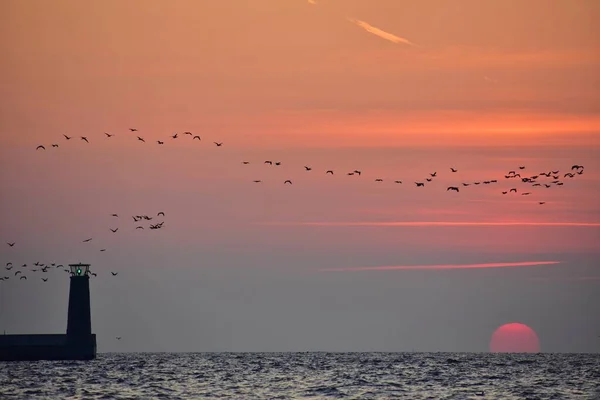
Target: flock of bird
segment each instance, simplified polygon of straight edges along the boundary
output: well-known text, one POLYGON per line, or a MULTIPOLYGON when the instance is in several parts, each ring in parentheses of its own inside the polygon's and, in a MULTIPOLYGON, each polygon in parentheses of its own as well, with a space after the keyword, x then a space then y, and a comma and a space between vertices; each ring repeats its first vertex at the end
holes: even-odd
MULTIPOLYGON (((518 170, 511 170, 503 177, 506 179, 513 179, 518 178, 524 183, 531 184, 532 187, 541 186, 549 189, 552 185, 561 186, 565 183, 560 180, 560 170, 553 170, 545 171, 525 177, 521 175, 521 171, 525 170, 526 166, 519 166, 518 170), (553 179, 549 182, 540 182, 542 176, 553 179)), ((498 183, 498 179, 490 179, 481 181, 467 182, 463 182, 457 185, 448 186, 446 191, 460 192, 460 187, 464 188, 472 185, 476 186, 482 184, 486 185, 491 184, 498 183)), ((573 165, 570 170, 563 175, 562 178, 573 178, 577 175, 583 174, 584 167, 580 165, 573 165)), ((438 176, 437 171, 430 174, 422 180, 413 182, 417 188, 424 187, 438 176)), ((133 139, 143 143, 147 143, 145 139, 137 134, 138 128, 129 128, 129 132, 135 136, 133 139)), ((265 160, 261 163, 275 167, 283 165, 281 161, 265 160)), ((181 135, 190 137, 194 140, 201 141, 201 137, 189 131, 185 131, 181 135)), ((344 173, 348 176, 361 176, 363 171, 356 169, 344 173)), ((509 190, 500 192, 504 194, 519 192, 515 186, 509 190)), ((113 138, 116 134, 104 132, 105 140, 113 138)), ((332 168, 324 171, 325 175, 335 175, 335 171, 332 168)), ((179 133, 175 133, 169 136, 172 141, 181 137, 179 133)), ((309 172, 313 171, 313 167, 307 165, 303 166, 304 171, 309 172)), ((80 136, 80 140, 89 144, 90 142, 87 136, 80 136)), ((292 185, 293 181, 290 179, 284 179, 283 185, 292 185)), ((36 150, 47 150, 44 144, 36 146, 36 150)), ((213 144, 217 147, 223 147, 223 142, 214 141, 213 144)), ((403 180, 396 179, 391 182, 397 184, 403 184, 403 180)), ((164 145, 166 140, 156 140, 157 145, 164 145)), ((384 178, 376 177, 374 182, 384 182, 384 178)), ((65 140, 70 140, 75 137, 63 134, 65 140)), ((450 167, 450 173, 457 173, 458 169, 450 167)), ((51 145, 54 149, 59 147, 59 143, 52 143, 51 145)), ((254 179, 253 183, 262 183, 263 179, 254 179)), ((250 164, 250 161, 240 161, 244 165, 250 164)), ((524 192, 520 195, 528 195, 532 192, 524 192)), ((543 200, 538 204, 546 204, 543 200)))
MULTIPOLYGON (((572 179, 584 173, 583 165, 574 164, 566 172, 559 169, 552 169, 533 174, 526 173, 526 166, 521 165, 505 174, 503 179, 512 183, 514 181, 522 185, 526 185, 526 189, 519 188, 513 183, 509 189, 499 191, 502 195, 517 194, 524 196, 529 196, 535 188, 548 189, 552 187, 564 185, 565 179, 572 179)), ((25 273, 37 272, 42 274, 41 281, 48 282, 47 273, 52 270, 62 270, 70 274, 69 269, 60 264, 52 263, 42 263, 38 261, 30 265, 24 263, 12 275, 0 276, 0 282, 11 279, 27 280, 25 273)), ((161 229, 164 225, 164 220, 157 222, 156 220, 166 215, 161 211, 153 216, 144 214, 131 216, 136 230, 143 230, 147 228, 151 230, 161 229)), ((499 178, 480 180, 469 182, 461 182, 447 187, 445 191, 458 193, 471 186, 498 184, 499 178)), ((438 172, 434 171, 421 180, 414 181, 415 188, 422 188, 434 182, 438 176, 438 172)), ((175 133, 169 136, 171 140, 176 140, 182 137, 189 136, 192 141, 201 141, 201 137, 185 130, 182 134, 175 133)), ((132 139, 146 144, 144 137, 138 135, 138 129, 129 127, 129 136, 133 135, 132 139)), ((259 163, 275 167, 282 166, 282 161, 277 160, 264 160, 259 163)), ((364 174, 359 168, 343 173, 348 176, 360 177, 364 174)), ((116 135, 104 131, 104 140, 110 140, 116 135)), ((12 271, 15 266, 9 260, 5 267, 6 271, 12 271)), ((307 173, 314 173, 311 165, 304 165, 303 170, 307 173)), ((328 169, 323 171, 325 175, 336 175, 335 169, 328 169)), ((91 140, 86 136, 80 136, 79 139, 89 145, 91 140)), ((449 167, 450 176, 459 172, 457 168, 449 167)), ((110 233, 115 234, 119 231, 119 227, 109 227, 110 233)), ((293 185, 292 179, 284 179, 283 185, 293 185)), ((391 183, 402 185, 404 180, 394 179, 391 183)), ((64 141, 70 141, 75 137, 64 134, 64 141)), ((373 181, 380 183, 385 182, 383 178, 375 177, 373 181)), ((36 150, 47 150, 45 145, 37 145, 36 150)), ((166 140, 156 140, 157 145, 164 145, 166 140)), ((217 147, 223 147, 223 142, 212 142, 217 147)), ((81 242, 86 243, 92 242, 93 238, 86 238, 81 242)), ((59 148, 59 143, 52 143, 50 148, 59 148)), ((11 248, 16 245, 13 241, 6 244, 11 248)), ((261 183, 263 179, 254 179, 254 183, 261 183)), ((113 213, 110 217, 119 218, 118 213, 113 213)), ((247 165, 251 162, 243 160, 240 164, 247 165)), ((111 271, 111 276, 117 276, 118 272, 111 271)), ((546 204, 545 200, 537 202, 541 205, 546 204)), ((98 274, 94 272, 90 275, 94 277, 98 274)), ((107 248, 100 248, 101 253, 107 248)))
MULTIPOLYGON (((24 263, 13 272, 14 265, 12 261, 5 263, 5 268, 7 275, 0 276, 0 282, 10 280, 11 278, 21 280, 27 280, 31 273, 38 273, 42 274, 41 279, 44 283, 48 281, 48 272, 56 270, 60 270, 65 272, 71 274, 71 270, 62 264, 53 263, 44 263, 37 261, 31 264, 24 263)), ((147 227, 151 230, 161 229, 164 225, 165 221, 155 222, 149 222, 161 217, 165 217, 165 213, 162 210, 153 217, 145 214, 141 215, 135 215, 131 216, 135 226, 134 230, 145 229, 144 223, 148 223, 147 227)), ((119 231, 119 227, 112 228, 107 228, 113 235, 119 231)), ((94 239, 91 237, 81 240, 82 243, 91 243, 94 239)), ((17 242, 7 242, 7 245, 11 248, 15 246, 17 242)), ((96 277, 99 275, 95 272, 90 272, 90 277, 96 277)), ((114 218, 119 218, 118 213, 114 213, 110 216, 114 218)), ((111 276, 117 276, 118 272, 111 271, 111 276)), ((100 248, 99 252, 105 252, 107 248, 100 248)))

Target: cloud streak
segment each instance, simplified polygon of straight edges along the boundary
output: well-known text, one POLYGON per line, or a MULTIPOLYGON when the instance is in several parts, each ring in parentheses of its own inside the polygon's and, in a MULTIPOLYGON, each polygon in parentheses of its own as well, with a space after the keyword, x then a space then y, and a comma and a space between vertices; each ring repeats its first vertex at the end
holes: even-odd
POLYGON ((414 43, 405 38, 400 37, 390 33, 382 30, 371 25, 364 21, 359 20, 351 18, 347 18, 347 20, 362 28, 362 29, 383 39, 390 41, 394 43, 399 43, 404 44, 415 47, 419 47, 414 43))
POLYGON ((414 221, 362 222, 358 221, 356 222, 271 222, 263 223, 260 225, 285 226, 329 227, 493 227, 526 226, 549 227, 600 227, 600 222, 547 222, 525 221, 414 221))
POLYGON ((561 263, 560 261, 527 261, 523 262, 491 263, 469 264, 451 264, 429 265, 407 265, 387 266, 365 267, 333 268, 321 269, 320 272, 341 272, 364 271, 378 271, 401 270, 436 270, 479 269, 497 268, 520 267, 524 267, 548 265, 553 265, 561 263))

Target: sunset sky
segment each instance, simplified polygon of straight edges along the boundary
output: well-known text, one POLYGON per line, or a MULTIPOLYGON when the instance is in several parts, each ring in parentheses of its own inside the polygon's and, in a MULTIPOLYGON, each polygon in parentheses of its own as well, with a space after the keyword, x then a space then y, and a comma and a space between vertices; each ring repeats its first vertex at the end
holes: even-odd
POLYGON ((593 0, 173 0, 41 1, 2 0, 0 6, 0 275, 11 279, 0 282, 0 329, 12 333, 64 332, 69 276, 59 270, 46 274, 27 272, 28 281, 17 281, 13 275, 21 264, 89 262, 99 276, 91 281, 93 329, 98 335, 99 351, 266 351, 319 350, 342 351, 487 351, 491 335, 499 325, 516 321, 536 330, 542 351, 600 352, 600 156, 600 2, 593 0), (137 230, 131 216, 161 212, 166 213, 162 230, 137 230), (504 176, 512 169, 526 177, 558 169, 562 187, 542 175, 536 187, 504 176), (584 174, 564 178, 574 164, 583 165, 584 174), (282 161, 280 166, 263 164, 265 160, 282 161), (3 268, 8 261, 17 266, 9 272, 3 268))

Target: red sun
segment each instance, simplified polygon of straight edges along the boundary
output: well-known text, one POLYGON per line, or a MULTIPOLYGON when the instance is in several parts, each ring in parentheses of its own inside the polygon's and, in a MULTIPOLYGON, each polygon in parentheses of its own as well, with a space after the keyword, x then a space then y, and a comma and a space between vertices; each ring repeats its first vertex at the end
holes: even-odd
POLYGON ((509 353, 535 353, 540 351, 539 339, 535 331, 526 325, 519 323, 510 323, 501 326, 495 330, 491 338, 490 345, 490 352, 509 353))

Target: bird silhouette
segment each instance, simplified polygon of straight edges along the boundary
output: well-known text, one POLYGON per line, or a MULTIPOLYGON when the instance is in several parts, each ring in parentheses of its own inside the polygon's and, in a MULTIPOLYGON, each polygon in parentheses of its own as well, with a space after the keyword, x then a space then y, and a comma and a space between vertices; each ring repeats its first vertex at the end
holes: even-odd
POLYGON ((8 246, 10 247, 14 247, 15 243, 16 242, 9 243, 11 242, 7 242, 8 246))
POLYGON ((41 277, 42 281, 47 282, 48 280, 48 278, 42 278, 41 277))
POLYGON ((81 135, 81 140, 86 141, 84 142, 89 143, 88 139, 86 138, 88 137, 82 136, 81 135))
POLYGON ((118 274, 118 272, 113 272, 111 271, 112 276, 117 276, 118 274))
POLYGON ((278 161, 273 164, 276 166, 280 166, 282 164, 281 161, 278 161))
POLYGON ((578 165, 576 164, 572 166, 571 169, 571 170, 575 170, 585 168, 581 165, 578 165))
POLYGON ((109 138, 114 136, 114 134, 110 134, 106 132, 103 133, 105 134, 107 138, 109 138))
POLYGON ((102 249, 99 251, 104 252, 106 251, 106 249, 102 249))
POLYGON ((454 191, 459 192, 459 188, 454 186, 451 186, 447 188, 447 191, 453 190, 454 191))
POLYGON ((424 187, 425 184, 422 182, 415 182, 416 186, 419 187, 424 187))
POLYGON ((145 143, 145 141, 142 137, 138 136, 137 135, 137 139, 140 141, 145 143))
POLYGON ((116 217, 118 217, 118 214, 114 213, 115 214, 111 214, 111 216, 116 217))
POLYGON ((398 184, 402 184, 402 181, 400 180, 395 180, 394 182, 398 184))
POLYGON ((213 142, 217 147, 221 147, 223 144, 223 142, 213 142))
POLYGON ((189 136, 193 135, 192 132, 188 131, 185 131, 184 134, 187 135, 191 135, 189 136))
POLYGON ((542 205, 546 203, 545 201, 540 201, 539 204, 542 205))
POLYGON ((165 216, 165 213, 161 211, 162 212, 158 212, 157 216, 162 216, 160 215, 165 216))
POLYGON ((175 139, 178 138, 178 134, 176 133, 171 136, 174 140, 175 139))
POLYGON ((113 228, 109 228, 111 232, 116 233, 118 230, 118 228, 112 229, 113 228))
POLYGON ((284 184, 292 184, 292 181, 290 180, 286 180, 285 179, 284 184))
POLYGON ((432 178, 426 178, 427 183, 428 182, 431 182, 432 180, 432 178))
POLYGON ((330 174, 333 175, 334 174, 333 170, 328 170, 327 169, 326 174, 330 174))
POLYGON ((163 145, 165 143, 163 141, 157 140, 157 142, 159 145, 163 145))
POLYGON ((506 191, 502 191, 502 194, 506 194, 509 192, 506 191))
POLYGON ((306 166, 304 166, 305 170, 307 171, 311 171, 312 169, 312 167, 306 166))
POLYGON ((431 178, 432 177, 436 177, 437 176, 437 172, 433 172, 435 173, 430 173, 431 178))
POLYGON ((66 140, 69 140, 73 137, 70 137, 65 134, 62 135, 64 136, 66 140))
POLYGON ((200 136, 196 135, 197 136, 194 136, 192 140, 197 139, 197 140, 201 140, 200 136))
POLYGON ((135 128, 130 128, 128 129, 132 132, 135 132, 139 130, 135 128))
POLYGON ((83 240, 83 242, 89 242, 93 239, 92 238, 88 238, 88 239, 83 240))
POLYGON ((376 178, 375 181, 378 182, 383 182, 383 179, 379 178, 376 178))
POLYGON ((45 150, 46 148, 42 145, 38 145, 36 148, 36 150, 41 149, 45 150))
POLYGON ((358 175, 360 176, 362 173, 360 170, 354 170, 353 172, 358 175))
POLYGON ((260 180, 253 180, 254 183, 259 183, 263 181, 260 180))
POLYGON ((23 280, 23 279, 27 280, 27 277, 26 276, 22 276, 18 279, 23 280))
POLYGON ((58 148, 60 146, 57 144, 52 144, 51 146, 54 148, 58 148))
POLYGON ((457 172, 458 170, 454 168, 451 167, 450 170, 451 168, 451 172, 457 172))
POLYGON ((137 226, 136 229, 143 229, 145 228, 141 226, 137 226))
POLYGON ((271 161, 267 160, 263 162, 265 163, 263 164, 267 164, 271 165, 274 163, 271 161))
POLYGON ((521 193, 521 195, 529 195, 532 193, 528 192, 523 192, 525 193, 521 193))
POLYGON ((525 166, 519 166, 520 171, 521 170, 525 169, 525 166))
POLYGON ((121 340, 121 337, 116 337, 117 340, 121 340))
POLYGON ((511 192, 515 192, 516 194, 517 190, 516 188, 512 188, 508 191, 511 192))
POLYGON ((470 185, 469 183, 462 183, 462 185, 466 187, 470 185))

